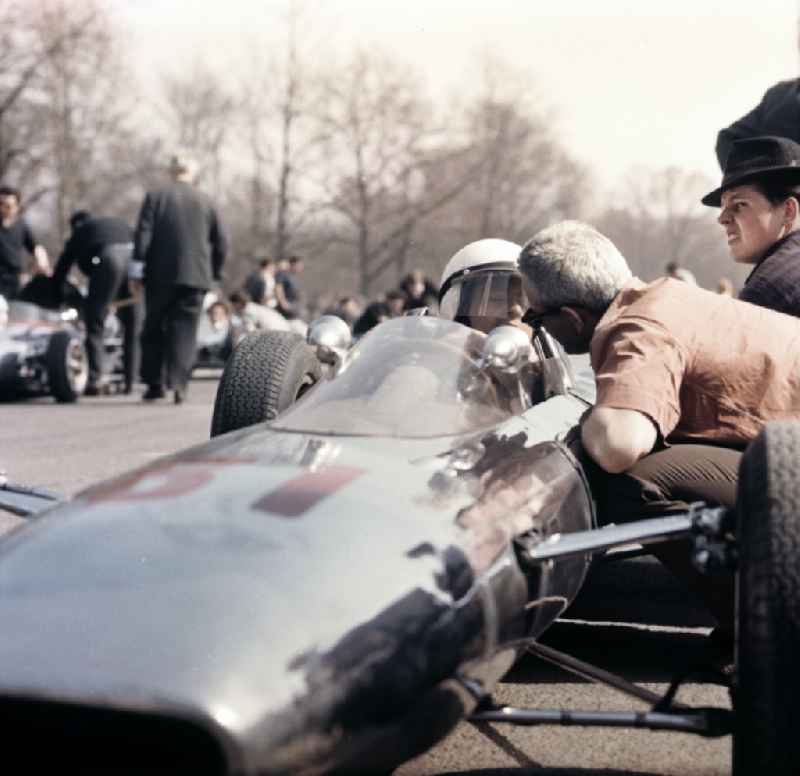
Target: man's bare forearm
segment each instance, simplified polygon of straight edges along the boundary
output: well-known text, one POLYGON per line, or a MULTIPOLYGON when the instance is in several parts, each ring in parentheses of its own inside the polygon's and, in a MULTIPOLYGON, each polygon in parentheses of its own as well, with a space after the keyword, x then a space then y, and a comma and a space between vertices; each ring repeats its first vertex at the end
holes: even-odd
POLYGON ((605 407, 597 407, 591 411, 581 427, 582 442, 587 452, 598 465, 609 473, 619 473, 627 470, 642 457, 652 450, 657 439, 657 430, 655 424, 644 414, 634 410, 605 407))

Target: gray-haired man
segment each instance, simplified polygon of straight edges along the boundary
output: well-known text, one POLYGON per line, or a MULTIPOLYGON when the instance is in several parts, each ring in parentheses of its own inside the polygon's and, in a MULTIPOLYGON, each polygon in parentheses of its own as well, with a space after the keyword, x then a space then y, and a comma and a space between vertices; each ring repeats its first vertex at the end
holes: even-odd
MULTIPOLYGON (((786 343, 800 341, 800 321, 666 277, 647 285, 632 275, 626 261, 610 240, 586 224, 568 220, 537 233, 521 250, 520 265, 531 310, 525 320, 536 319, 572 353, 589 352, 596 379, 598 400, 581 425, 581 439, 588 455, 587 466, 602 520, 618 522, 685 510, 693 500, 733 507, 740 454, 766 421, 777 418, 800 418, 800 390, 795 377, 800 369, 800 350, 787 349, 786 343)), ((726 632, 732 629, 732 586, 712 584, 692 570, 687 549, 662 545, 655 553, 680 577, 701 595, 726 632)))

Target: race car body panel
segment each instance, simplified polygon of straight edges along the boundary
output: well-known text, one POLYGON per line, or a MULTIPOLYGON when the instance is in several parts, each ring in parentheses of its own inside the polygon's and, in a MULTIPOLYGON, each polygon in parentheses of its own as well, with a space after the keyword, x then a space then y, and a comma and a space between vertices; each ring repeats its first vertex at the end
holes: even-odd
POLYGON ((558 533, 586 530, 593 524, 592 505, 583 475, 563 436, 587 405, 575 398, 560 395, 494 427, 448 436, 417 438, 306 433, 272 425, 233 432, 83 492, 70 503, 50 511, 0 544, 0 707, 12 721, 8 739, 21 747, 42 734, 76 759, 103 755, 104 748, 77 747, 79 722, 99 713, 107 741, 125 741, 141 770, 171 762, 194 773, 293 773, 390 768, 441 739, 476 703, 463 689, 465 678, 489 689, 509 668, 525 639, 535 638, 567 606, 585 577, 585 556, 526 568, 519 563, 515 542, 534 544, 558 533), (169 747, 168 736, 196 741, 193 747, 169 747), (131 715, 139 717, 138 736, 131 738, 131 715), (185 762, 193 753, 203 753, 204 762, 185 762))
MULTIPOLYGON (((14 300, 9 304, 9 318, 6 326, 0 326, 0 395, 2 399, 39 396, 51 394, 59 401, 74 401, 83 390, 88 374, 88 362, 83 344, 84 333, 75 323, 76 311, 62 313, 42 308, 30 302, 14 300)), ((106 336, 106 346, 112 363, 120 352, 120 342, 113 343, 106 336)))
POLYGON ((33 325, 13 324, 6 329, 0 332, 0 396, 27 392, 34 393, 45 392, 47 384, 47 375, 44 360, 49 340, 56 328, 56 326, 38 323, 33 325))
POLYGON ((19 357, 24 348, 14 341, 4 337, 0 341, 0 386, 15 385, 18 378, 19 364, 19 357))

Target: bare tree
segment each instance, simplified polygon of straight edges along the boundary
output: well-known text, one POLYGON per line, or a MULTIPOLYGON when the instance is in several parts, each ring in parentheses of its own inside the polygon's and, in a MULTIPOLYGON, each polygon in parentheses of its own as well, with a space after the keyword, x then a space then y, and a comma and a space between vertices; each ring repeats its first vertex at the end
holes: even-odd
POLYGON ((48 122, 54 64, 74 51, 83 49, 99 14, 95 5, 89 2, 72 3, 69 16, 64 3, 57 0, 33 2, 16 2, 9 0, 0 6, 0 177, 18 183, 27 189, 27 203, 34 202, 53 188, 51 128, 48 122))
POLYGON ((457 96, 448 112, 448 138, 451 154, 441 154, 427 177, 430 187, 460 185, 459 194, 434 213, 417 229, 415 251, 417 264, 436 278, 450 255, 468 242, 487 237, 497 237, 522 242, 539 228, 558 219, 582 217, 587 211, 587 202, 592 196, 593 186, 590 172, 558 142, 555 116, 533 87, 530 75, 513 69, 494 54, 475 59, 479 66, 476 78, 466 79, 478 87, 472 94, 457 96))
POLYGON ((423 221, 458 195, 465 183, 464 177, 432 183, 431 174, 437 172, 444 160, 463 155, 464 148, 453 150, 445 146, 445 134, 437 124, 418 78, 412 71, 375 52, 360 51, 344 67, 336 70, 327 83, 325 109, 322 119, 328 142, 328 178, 324 183, 329 196, 328 206, 340 225, 340 239, 355 250, 359 289, 368 295, 387 270, 394 268, 395 279, 406 263, 406 256, 413 243, 414 232, 423 221))
POLYGON ((303 118, 306 108, 304 101, 308 88, 307 71, 300 59, 298 44, 298 26, 301 21, 300 7, 293 3, 287 14, 286 29, 285 61, 281 72, 281 96, 278 106, 278 114, 280 122, 280 147, 278 161, 274 254, 277 259, 285 259, 290 239, 290 214, 296 165, 301 163, 302 154, 298 142, 298 122, 303 118))
POLYGON ((168 128, 168 137, 175 146, 188 148, 198 159, 205 184, 215 197, 222 198, 224 194, 226 163, 226 142, 231 135, 238 105, 232 89, 224 83, 223 79, 204 64, 197 60, 192 68, 178 75, 165 76, 163 80, 164 106, 162 113, 168 128))
POLYGON ((270 245, 275 258, 282 259, 295 250, 304 227, 317 210, 319 203, 313 201, 312 170, 322 164, 320 127, 312 110, 319 98, 319 81, 310 62, 312 53, 319 54, 313 31, 313 21, 308 4, 292 0, 280 18, 281 42, 277 47, 260 38, 255 42, 243 87, 242 110, 243 130, 249 152, 250 167, 244 175, 250 183, 252 222, 249 242, 257 246, 270 245), (277 52, 273 57, 264 57, 263 51, 277 52))
POLYGON ((490 53, 480 60, 479 91, 465 109, 466 136, 473 153, 483 160, 476 177, 459 201, 471 230, 465 237, 472 239, 498 235, 517 240, 553 220, 567 216, 577 217, 592 185, 589 174, 556 139, 556 117, 539 96, 528 74, 514 69, 496 55, 490 53))
POLYGON ((131 152, 140 142, 131 126, 130 116, 135 97, 122 59, 120 38, 101 6, 91 0, 76 3, 63 0, 52 0, 43 4, 32 26, 41 49, 49 51, 49 55, 42 65, 35 96, 40 102, 37 115, 45 132, 40 148, 45 156, 47 181, 51 190, 57 236, 63 241, 70 212, 78 207, 100 207, 105 211, 116 208, 118 212, 130 209, 130 185, 136 166, 131 152), (79 31, 73 31, 77 7, 81 24, 79 31), (68 40, 70 45, 56 45, 54 41, 68 40))
POLYGON ((656 170, 637 167, 629 172, 619 191, 610 198, 615 204, 598 215, 597 224, 619 247, 636 273, 648 279, 663 274, 667 263, 675 262, 690 269, 701 283, 713 286, 721 275, 739 275, 730 264, 721 230, 715 222, 716 213, 700 204, 700 197, 713 187, 711 180, 699 173, 672 166, 656 170))

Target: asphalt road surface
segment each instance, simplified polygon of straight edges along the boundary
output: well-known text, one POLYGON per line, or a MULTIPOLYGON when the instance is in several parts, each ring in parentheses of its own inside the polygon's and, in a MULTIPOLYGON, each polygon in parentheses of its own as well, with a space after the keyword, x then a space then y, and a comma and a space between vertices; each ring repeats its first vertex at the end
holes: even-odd
MULTIPOLYGON (((177 407, 167 401, 145 405, 136 397, 119 396, 84 399, 73 405, 59 405, 48 399, 0 404, 0 466, 12 481, 38 485, 69 496, 94 483, 208 438, 217 375, 209 372, 192 381, 187 404, 177 407)), ((553 727, 519 728, 497 725, 475 726, 464 723, 434 749, 401 767, 396 773, 405 776, 445 773, 495 776, 525 773, 540 776, 722 776, 730 772, 730 738, 704 739, 686 734, 605 728, 553 727)), ((546 643, 656 691, 664 691, 671 677, 708 659, 707 623, 658 565, 646 558, 595 569, 565 620, 557 623, 546 633, 546 643)), ((532 657, 523 658, 498 688, 495 700, 521 707, 602 710, 644 708, 618 692, 571 676, 532 657)), ((730 706, 726 687, 692 681, 682 687, 678 700, 702 706, 730 706)))

